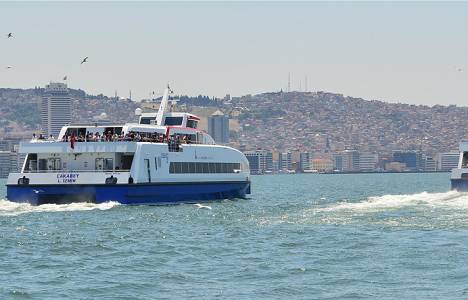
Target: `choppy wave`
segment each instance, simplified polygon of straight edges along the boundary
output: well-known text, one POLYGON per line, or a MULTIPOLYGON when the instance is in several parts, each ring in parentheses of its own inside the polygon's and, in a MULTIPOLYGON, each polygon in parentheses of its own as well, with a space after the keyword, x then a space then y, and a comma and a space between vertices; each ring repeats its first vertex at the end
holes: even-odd
POLYGON ((374 197, 370 197, 365 200, 357 202, 343 202, 335 203, 329 206, 317 209, 316 212, 339 211, 347 210, 354 211, 359 211, 397 209, 412 206, 422 206, 438 208, 447 208, 468 209, 468 193, 462 193, 454 191, 450 191, 445 193, 429 193, 425 192, 416 194, 396 195, 387 195, 374 197))
POLYGON ((27 203, 18 203, 12 202, 1 198, 0 203, 0 215, 18 215, 27 213, 44 212, 59 212, 78 211, 101 210, 108 210, 120 204, 116 202, 107 202, 98 204, 90 203, 82 203, 60 204, 61 205, 53 204, 46 204, 38 206, 33 206, 27 203))

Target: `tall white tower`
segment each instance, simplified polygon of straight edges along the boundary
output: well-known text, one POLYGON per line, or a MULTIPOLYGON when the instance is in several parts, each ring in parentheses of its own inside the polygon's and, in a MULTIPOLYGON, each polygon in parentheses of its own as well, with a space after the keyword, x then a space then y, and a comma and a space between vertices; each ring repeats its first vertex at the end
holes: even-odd
POLYGON ((57 137, 62 127, 70 123, 71 121, 71 98, 68 91, 67 85, 63 83, 58 83, 52 82, 46 86, 42 99, 42 109, 41 113, 42 121, 42 129, 45 134, 57 137))

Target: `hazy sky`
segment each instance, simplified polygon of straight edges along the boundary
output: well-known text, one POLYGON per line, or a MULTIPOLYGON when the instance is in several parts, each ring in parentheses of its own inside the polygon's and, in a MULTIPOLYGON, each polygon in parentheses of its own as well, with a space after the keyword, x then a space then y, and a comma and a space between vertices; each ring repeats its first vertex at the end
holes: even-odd
POLYGON ((304 79, 307 74, 309 91, 321 90, 370 99, 421 104, 449 104, 468 105, 468 3, 280 3, 276 2, 236 3, 191 2, 187 3, 0 3, 0 87, 25 87, 43 86, 51 80, 59 80, 67 74, 71 88, 81 88, 93 94, 102 93, 112 96, 117 89, 119 96, 127 96, 131 88, 134 98, 148 97, 151 91, 161 92, 168 81, 177 93, 193 95, 203 94, 215 96, 252 94, 286 89, 289 71, 293 89, 304 88, 304 79), (89 55, 89 63, 80 65, 80 60, 89 55), (6 39, 7 32, 13 32, 14 38, 6 39))

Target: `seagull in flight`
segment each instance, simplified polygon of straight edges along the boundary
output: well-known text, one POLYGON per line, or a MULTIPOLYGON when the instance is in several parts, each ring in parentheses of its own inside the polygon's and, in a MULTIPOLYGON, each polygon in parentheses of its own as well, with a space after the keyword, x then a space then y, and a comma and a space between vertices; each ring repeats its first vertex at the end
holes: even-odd
POLYGON ((202 209, 207 209, 211 210, 212 208, 210 206, 206 206, 199 203, 195 204, 194 204, 197 208, 202 209))
POLYGON ((82 60, 81 64, 86 63, 88 59, 88 57, 86 57, 82 60))
POLYGON ((6 69, 12 69, 14 67, 10 66, 7 66, 6 69))
POLYGON ((13 36, 14 35, 10 32, 9 34, 8 32, 7 38, 12 38, 13 36))

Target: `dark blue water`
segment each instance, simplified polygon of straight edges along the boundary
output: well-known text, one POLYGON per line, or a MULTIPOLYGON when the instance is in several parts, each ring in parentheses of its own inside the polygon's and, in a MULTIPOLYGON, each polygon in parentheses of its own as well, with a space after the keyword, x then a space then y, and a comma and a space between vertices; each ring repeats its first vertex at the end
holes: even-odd
MULTIPOLYGON (((449 191, 449 174, 369 174, 365 175, 286 175, 253 177, 253 194, 250 200, 226 201, 208 204, 213 209, 201 209, 193 205, 124 207, 111 203, 102 205, 78 204, 60 206, 50 205, 35 207, 0 201, 0 299, 186 299, 191 297, 201 299, 336 299, 340 298, 359 299, 450 299, 468 298, 468 195, 449 191)), ((3 199, 5 190, 2 186, 0 193, 3 199)))

